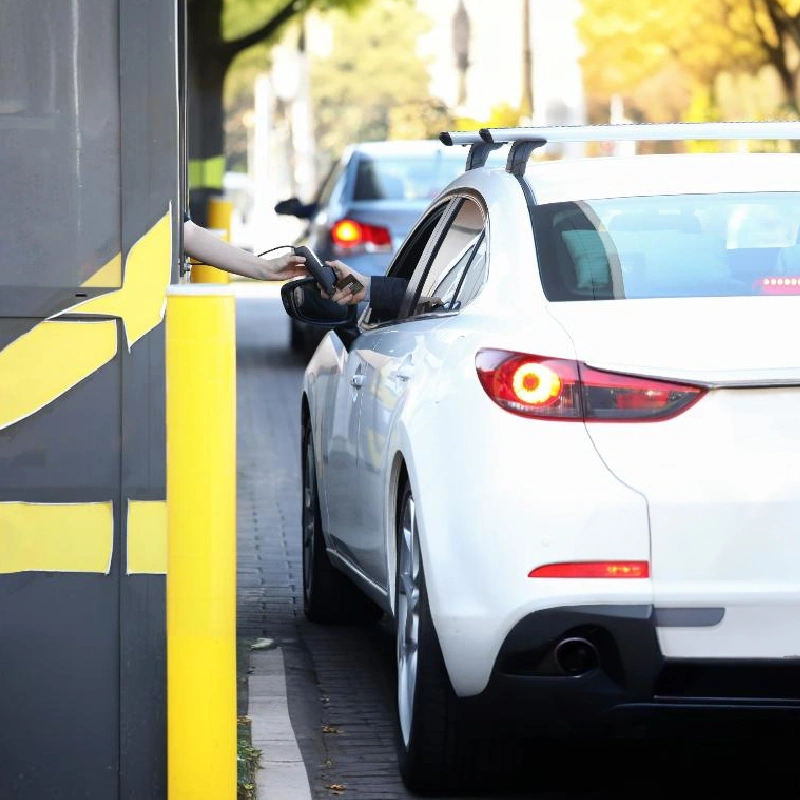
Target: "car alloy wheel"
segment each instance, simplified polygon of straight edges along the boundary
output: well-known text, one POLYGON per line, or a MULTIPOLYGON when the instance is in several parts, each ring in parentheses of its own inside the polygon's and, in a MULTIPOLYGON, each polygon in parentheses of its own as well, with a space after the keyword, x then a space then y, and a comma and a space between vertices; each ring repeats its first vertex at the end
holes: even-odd
POLYGON ((398 761, 403 781, 410 790, 420 794, 436 794, 462 787, 469 764, 469 757, 461 721, 459 704, 449 680, 429 608, 417 517, 417 508, 410 488, 407 483, 401 492, 397 522, 397 564, 395 580, 395 605, 397 676, 398 684, 397 715, 398 761))
POLYGON ((399 525, 398 549, 397 638, 398 701, 399 724, 404 745, 408 748, 417 678, 419 638, 420 558, 413 497, 409 494, 402 510, 399 525))
POLYGON ((304 607, 307 615, 313 591, 314 571, 313 567, 315 559, 316 529, 318 522, 316 477, 313 446, 309 429, 304 438, 304 455, 302 479, 302 554, 304 607))

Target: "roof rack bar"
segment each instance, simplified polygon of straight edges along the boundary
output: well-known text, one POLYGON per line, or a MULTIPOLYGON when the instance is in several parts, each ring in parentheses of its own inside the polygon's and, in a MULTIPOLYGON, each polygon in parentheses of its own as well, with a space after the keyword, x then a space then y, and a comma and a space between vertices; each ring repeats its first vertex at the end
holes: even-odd
POLYGON ((503 143, 488 142, 483 139, 479 131, 444 131, 439 134, 440 141, 447 146, 460 145, 470 145, 465 167, 467 171, 484 165, 491 151, 501 147, 503 143))
POLYGON ((673 123, 632 123, 607 125, 497 128, 480 128, 480 136, 488 143, 502 143, 541 140, 547 142, 634 141, 726 140, 800 140, 800 122, 772 122, 673 123))
POLYGON ((448 146, 457 145, 463 145, 480 144, 485 141, 480 132, 476 130, 474 131, 444 131, 439 134, 439 138, 442 143, 448 146))

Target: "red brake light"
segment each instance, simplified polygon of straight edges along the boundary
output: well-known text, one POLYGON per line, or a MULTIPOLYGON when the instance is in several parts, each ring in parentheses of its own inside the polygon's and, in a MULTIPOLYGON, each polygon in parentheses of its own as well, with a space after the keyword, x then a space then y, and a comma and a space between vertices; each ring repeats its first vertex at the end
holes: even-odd
POLYGON ((538 578, 646 578, 650 577, 649 562, 645 561, 596 561, 592 562, 567 562, 543 565, 530 571, 527 577, 538 578))
POLYGON ((686 410, 708 390, 701 387, 596 370, 578 362, 493 349, 483 349, 476 355, 476 367, 479 379, 488 396, 507 411, 524 416, 568 420, 603 421, 648 421, 668 419, 686 410))
POLYGON ((336 222, 331 229, 331 236, 334 245, 345 250, 360 246, 369 249, 385 249, 391 247, 391 238, 389 230, 385 227, 369 225, 350 219, 343 219, 336 222))
POLYGON ((796 276, 787 276, 783 277, 764 277, 755 282, 755 289, 762 294, 771 295, 795 295, 800 294, 800 277, 796 276))

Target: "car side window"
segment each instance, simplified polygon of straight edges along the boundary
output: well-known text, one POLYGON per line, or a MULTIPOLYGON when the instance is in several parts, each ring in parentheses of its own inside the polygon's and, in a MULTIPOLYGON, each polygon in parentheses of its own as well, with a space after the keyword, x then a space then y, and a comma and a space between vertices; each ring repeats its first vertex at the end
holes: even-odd
MULTIPOLYGON (((391 309, 377 309, 373 306, 368 306, 361 324, 368 325, 399 319, 406 315, 410 297, 409 287, 415 285, 414 276, 423 274, 425 266, 430 260, 434 244, 438 239, 436 234, 445 219, 449 218, 452 203, 444 202, 429 211, 417 224, 408 235, 387 271, 387 279, 405 282, 407 286, 404 301, 391 309)), ((383 280, 379 277, 375 280, 383 280)))
POLYGON ((318 207, 321 208, 328 204, 334 188, 339 178, 343 171, 343 167, 341 162, 335 162, 331 167, 326 177, 320 186, 316 201, 318 207))
POLYGON ((487 239, 487 223, 484 211, 477 202, 469 198, 460 198, 458 210, 447 225, 435 255, 424 277, 413 307, 412 316, 441 310, 451 311, 460 309, 474 298, 484 283, 486 273, 487 239))

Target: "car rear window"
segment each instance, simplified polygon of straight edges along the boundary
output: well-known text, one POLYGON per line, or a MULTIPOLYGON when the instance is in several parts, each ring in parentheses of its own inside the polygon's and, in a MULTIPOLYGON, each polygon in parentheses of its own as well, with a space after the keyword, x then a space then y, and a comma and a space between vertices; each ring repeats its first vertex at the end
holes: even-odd
POLYGON ((358 162, 354 187, 353 199, 357 201, 384 200, 428 201, 433 198, 449 183, 464 172, 467 153, 458 152, 453 155, 438 154, 388 157, 379 158, 363 157, 358 162))
POLYGON ((549 204, 534 207, 532 215, 541 279, 546 297, 552 301, 670 297, 692 297, 767 294, 800 294, 800 192, 760 192, 623 198, 549 204))

